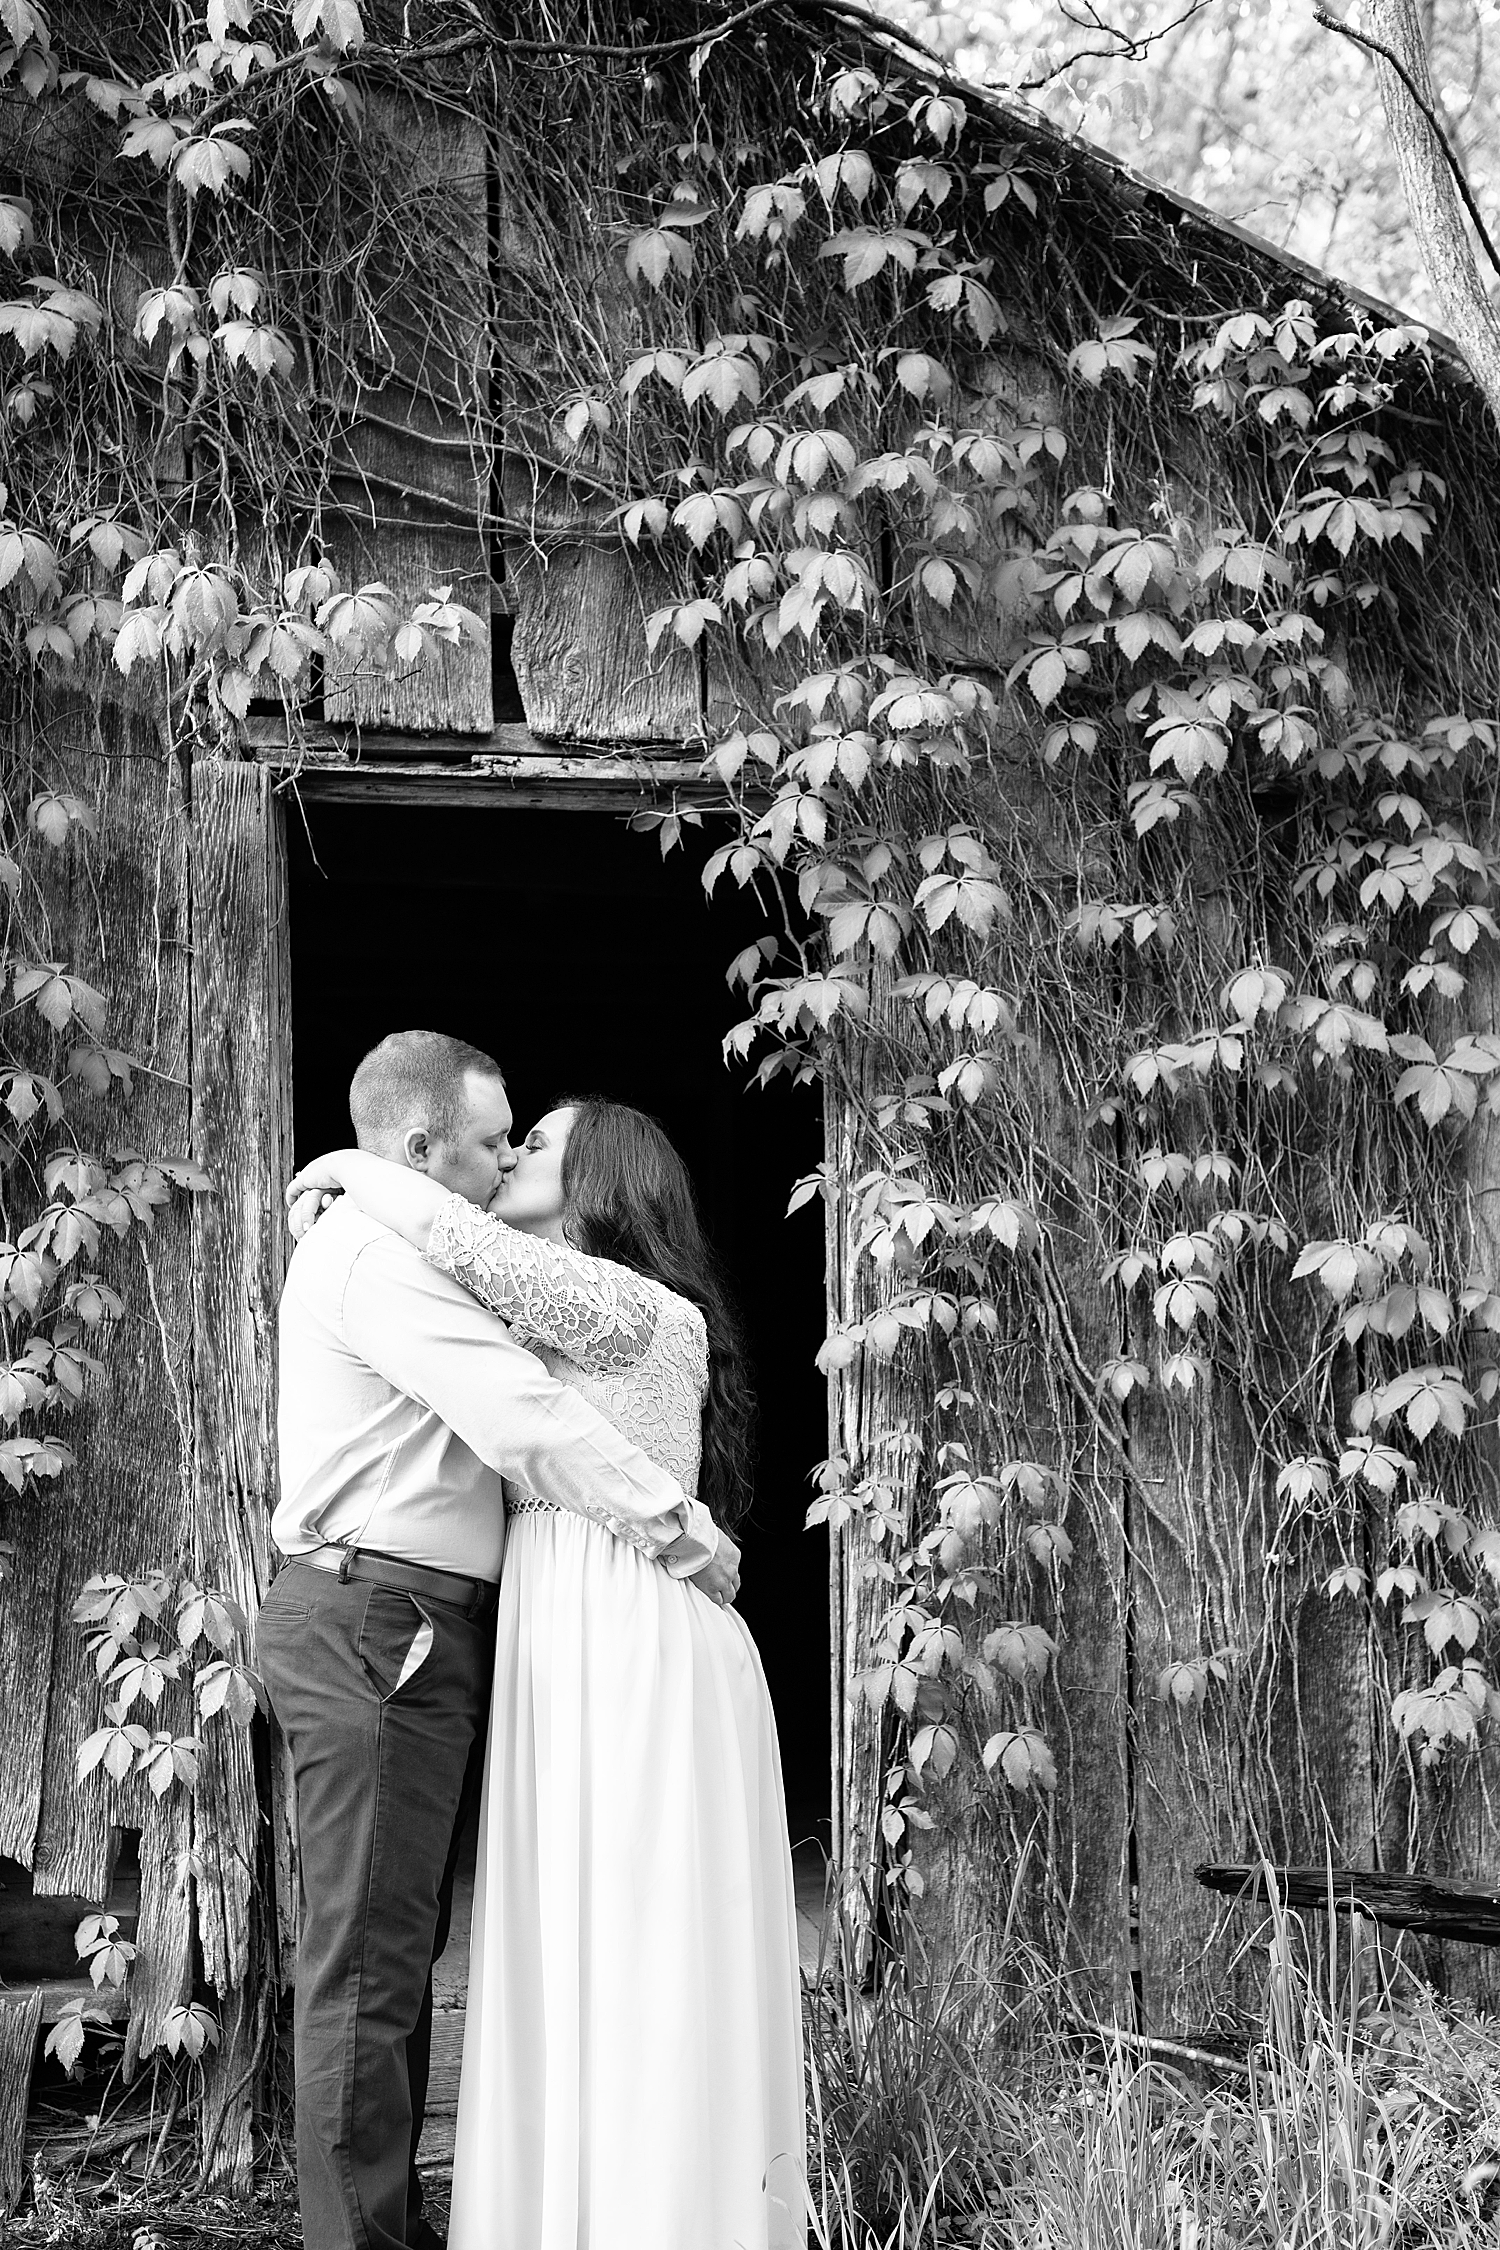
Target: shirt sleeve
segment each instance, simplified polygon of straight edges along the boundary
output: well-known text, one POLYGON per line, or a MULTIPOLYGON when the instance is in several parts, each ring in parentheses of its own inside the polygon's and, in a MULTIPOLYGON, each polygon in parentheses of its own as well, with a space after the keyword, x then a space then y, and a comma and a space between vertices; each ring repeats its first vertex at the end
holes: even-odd
POLYGON ((452 1276, 482 1304, 581 1367, 595 1371, 635 1365, 648 1349, 656 1330, 660 1307, 648 1284, 626 1266, 518 1231, 454 1194, 438 1209, 425 1255, 431 1263, 452 1276))
POLYGON ((345 1292, 342 1320, 348 1345, 386 1380, 436 1414, 491 1468, 546 1501, 598 1522, 651 1558, 685 1535, 702 1554, 685 1550, 673 1558, 675 1576, 701 1569, 717 1550, 718 1532, 708 1512, 570 1387, 557 1381, 463 1290, 393 1237, 366 1245, 353 1262, 345 1292))

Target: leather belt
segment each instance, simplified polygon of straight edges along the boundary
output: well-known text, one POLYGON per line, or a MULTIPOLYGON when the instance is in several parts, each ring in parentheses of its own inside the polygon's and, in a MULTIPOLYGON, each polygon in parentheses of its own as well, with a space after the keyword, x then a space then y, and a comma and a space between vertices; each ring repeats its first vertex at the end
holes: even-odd
POLYGON ((495 1584, 407 1562, 378 1551, 331 1545, 288 1559, 338 1577, 342 1583, 352 1579, 366 1581, 459 1608, 472 1618, 483 1617, 496 1602, 498 1590, 495 1584))

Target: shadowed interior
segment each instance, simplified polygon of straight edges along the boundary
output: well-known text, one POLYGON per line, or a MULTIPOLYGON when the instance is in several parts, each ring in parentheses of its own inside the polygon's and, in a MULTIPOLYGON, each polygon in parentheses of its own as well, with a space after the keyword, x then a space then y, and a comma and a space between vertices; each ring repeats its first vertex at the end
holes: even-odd
POLYGON ((761 1405, 756 1506, 740 1537, 746 1554, 741 1609, 757 1638, 777 1711, 793 1836, 828 1843, 828 1605, 826 1540, 802 1529, 810 1467, 827 1452, 826 1393, 813 1359, 823 1332, 821 1203, 784 1219, 790 1183, 820 1161, 821 1119, 817 1092, 777 1083, 759 1092, 720 1059, 721 1035, 746 1009, 723 975, 729 960, 767 927, 755 900, 728 893, 706 903, 698 873, 705 847, 697 833, 664 863, 654 842, 608 814, 315 805, 290 809, 295 1137, 299 1161, 348 1139, 347 1083, 360 1056, 389 1030, 420 1025, 468 1037, 502 1062, 520 1132, 561 1093, 605 1093, 657 1115, 692 1170, 709 1232, 725 1262, 748 1332, 761 1405))

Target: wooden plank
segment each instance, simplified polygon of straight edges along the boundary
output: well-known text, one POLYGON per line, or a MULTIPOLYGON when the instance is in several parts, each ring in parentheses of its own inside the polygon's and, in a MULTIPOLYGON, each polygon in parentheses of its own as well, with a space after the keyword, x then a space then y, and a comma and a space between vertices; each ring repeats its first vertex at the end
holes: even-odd
MULTIPOLYGON (((12 1863, 0 1865, 0 1984, 13 1984, 70 1974, 76 1960, 74 1933, 82 1917, 98 1910, 98 1901, 35 1893, 29 1872, 12 1863)), ((140 1888, 138 1876, 117 1870, 106 1906, 119 1922, 122 1936, 134 1940, 139 1916, 140 1888)))
MULTIPOLYGON (((1431 1770, 1425 1775, 1428 1824, 1426 1867, 1434 1875, 1500 1886, 1500 1836, 1495 1809, 1500 1800, 1500 1746, 1493 1723, 1482 1728, 1478 1749, 1452 1771, 1431 1770)), ((1457 1229, 1471 1275, 1484 1277, 1490 1289, 1500 1287, 1500 1118, 1482 1102, 1477 1118, 1467 1127, 1456 1170, 1457 1229)), ((1500 2012, 1500 1954, 1446 1941, 1432 1966, 1449 1992, 1488 2013, 1500 2012)), ((1500 964, 1494 947, 1480 946, 1464 960, 1469 985, 1453 1011, 1455 1034, 1495 1036, 1500 1030, 1500 964)), ((1481 1413, 1468 1443, 1480 1450, 1484 1471, 1463 1503, 1479 1526, 1492 1529, 1500 1520, 1500 1430, 1489 1410, 1481 1413)), ((1493 821, 1479 841, 1492 851, 1497 841, 1493 821)))
MULTIPOLYGON (((867 1531, 857 1521, 844 1526, 835 1539, 837 1643, 833 1692, 836 1861, 847 1911, 862 1942, 869 1941, 871 1908, 879 1911, 887 1856, 880 1825, 885 1773, 891 1756, 885 1714, 873 1710, 856 1681, 873 1661, 872 1634, 887 1604, 874 1568, 878 1553, 867 1531)), ((889 1482, 896 1507, 912 1503, 914 1479, 902 1362, 878 1363, 863 1355, 831 1378, 830 1452, 846 1460, 851 1485, 877 1476, 889 1482)), ((872 1287, 855 1258, 856 1210, 847 1189, 864 1169, 858 1122, 842 1103, 827 1112, 827 1163, 840 1188, 833 1200, 828 1281, 830 1325, 857 1322, 871 1307, 872 1287)), ((850 1060, 867 1068, 868 1047, 862 1044, 850 1060)))
MULTIPOLYGON (((1193 1867, 1207 1854, 1228 1858, 1257 1808, 1241 1730, 1248 1717, 1238 1706, 1239 1677, 1214 1685, 1201 1706, 1183 1711, 1157 1684, 1168 1665, 1197 1660, 1240 1643, 1239 1625, 1262 1569, 1261 1502, 1233 1395, 1223 1380, 1203 1375, 1191 1396, 1166 1405, 1158 1389, 1132 1395, 1127 1415, 1132 1476, 1127 1495, 1126 1537, 1129 1557, 1133 1668, 1134 1827, 1138 1919, 1141 2029, 1167 2034, 1212 2023, 1241 1992, 1246 1971, 1236 1963, 1237 1937, 1194 1880, 1193 1867)), ((1146 1307, 1136 1302, 1128 1331, 1134 1356, 1155 1367, 1159 1340, 1146 1307)))
POLYGON ((25 2183, 24 2140, 29 2090, 42 2012, 40 1991, 20 1997, 0 1996, 0 2221, 8 2218, 17 2206, 25 2183))
MULTIPOLYGON (((8 1836, 7 1849, 32 1864, 37 1891, 104 1900, 110 1888, 118 1826, 149 1827, 156 1803, 138 1781, 119 1789, 99 1775, 80 1789, 73 1774, 78 1742, 99 1723, 100 1687, 65 1614, 81 1582, 99 1570, 137 1571, 173 1562, 183 1548, 189 1504, 184 1462, 192 1436, 182 1419, 188 1318, 189 1221, 179 1205, 130 1242, 116 1270, 131 1313, 111 1338, 100 1392, 67 1433, 79 1456, 76 1475, 26 1517, 27 1535, 55 1558, 31 1578, 53 1581, 55 1604, 29 1613, 0 1605, 0 1662, 33 1664, 30 1688, 0 1713, 0 1749, 7 1771, 42 1773, 34 1837, 8 1836), (25 1758, 35 1757, 35 1706, 46 1709, 46 1746, 37 1766, 11 1765, 10 1729, 26 1725, 25 1758)), ((144 1064, 129 1100, 77 1101, 74 1111, 83 1144, 181 1153, 188 1144, 186 819, 178 771, 161 753, 154 721, 113 702, 60 698, 53 728, 61 783, 95 802, 100 819, 97 843, 72 842, 47 865, 47 901, 57 950, 110 999, 110 1038, 144 1064)))
MULTIPOLYGON (((1125 1471, 1108 1419, 1095 1408, 1098 1369, 1120 1349, 1113 1293, 1101 1281, 1097 1214, 1112 1192, 1113 1151, 1089 1131, 1074 1058, 1062 1050, 1050 1027, 1075 1021, 1074 963, 1065 955, 1035 969, 1029 937, 1015 951, 1003 925, 996 934, 987 978, 1016 999, 1035 1038, 1007 1056, 1007 1145, 1015 1172, 1004 1182, 1040 1222, 1042 1246, 1017 1276, 1005 1360, 989 1359, 1004 1452, 1041 1461, 1058 1472, 1071 1557, 1050 1599, 1043 1574, 1028 1568, 1016 1606, 1052 1631, 1058 1650, 1035 1710, 1057 1759, 1058 1789, 1045 1811, 1000 1798, 1011 1857, 1000 1878, 1004 1897, 1024 1838, 1034 1846, 1022 1907, 1035 1943, 1065 1958, 1073 1999, 1099 2016, 1127 2022, 1133 2012, 1130 1877, 1132 1808, 1129 1734, 1130 1668, 1125 1471)), ((992 769, 982 801, 985 827, 1011 895, 1044 899, 1043 916, 1060 929, 1075 902, 1080 873, 1101 847, 1081 831, 1077 798, 1022 755, 992 769)), ((1013 419, 1027 416, 1006 393, 1013 419)))
POLYGON ((1424 1876, 1330 1865, 1300 1866, 1200 1865, 1195 1872, 1199 1885, 1245 1904, 1264 1906, 1274 1897, 1291 1908, 1313 1910, 1357 1911, 1392 1927, 1428 1931, 1452 1941, 1487 1947, 1500 1944, 1500 1890, 1493 1883, 1436 1881, 1424 1876))
POLYGON ((142 1832, 138 1948, 129 1983, 130 2015, 124 2059, 124 2075, 129 2079, 140 2059, 158 2047, 167 2013, 191 1999, 194 1980, 194 1928, 192 1887, 184 1862, 191 1845, 194 1815, 190 1798, 175 1790, 142 1832))
MULTIPOLYGON (((215 1194, 196 1201, 194 1239, 195 1567, 254 1615, 271 1578, 270 1520, 275 1498, 275 1317, 286 1253, 280 1191, 290 1163, 290 1024, 284 828, 270 773, 255 763, 204 762, 193 771, 193 1153, 215 1178, 215 1194)), ((268 1869, 291 1859, 286 1799, 279 1795, 262 1816, 249 1734, 221 1727, 207 1732, 194 1811, 194 1846, 208 1868, 195 1885, 204 1973, 245 2040, 253 1886, 259 1854, 268 1869)), ((207 2101, 201 2126, 237 2178, 247 2156, 251 2094, 243 2055, 233 2074, 226 2053, 215 2070, 245 2114, 224 2117, 207 2101)))
POLYGON ((507 461, 502 486, 505 518, 532 526, 529 540, 507 533, 504 549, 508 588, 515 615, 512 661, 530 731, 543 740, 588 743, 672 743, 700 739, 706 726, 699 658, 668 633, 651 652, 644 628, 649 614, 681 597, 655 558, 631 548, 605 526, 602 505, 555 477, 507 461))
POLYGON ((78 2002, 99 2009, 108 2020, 116 2023, 128 2018, 130 1997, 123 1989, 107 1986, 96 1988, 88 1977, 71 1977, 60 1979, 48 1979, 4 1996, 9 1999, 19 1998, 21 1992, 33 1991, 40 2000, 40 2022, 49 2027, 78 2002))
POLYGON ((10 1574, 0 1586, 0 1766, 7 1777, 0 1798, 0 1855, 31 1869, 40 1825, 47 1736, 52 1707, 51 1685, 63 1582, 63 1553, 67 1542, 68 1512, 61 1493, 46 1484, 28 1496, 25 1522, 10 1574))
POLYGON ((270 2001, 269 1993, 253 1991, 247 1982, 227 1997, 221 2012, 220 2044, 206 2053, 203 2063, 203 2094, 197 2117, 202 2184, 207 2191, 244 2196, 249 2192, 254 2163, 253 2129, 259 2061, 256 2025, 270 2001))
MULTIPOLYGON (((416 764, 373 772, 349 767, 304 767, 295 780, 298 793, 314 801, 370 804, 460 806, 494 810, 560 809, 628 814, 659 807, 669 785, 652 784, 634 772, 617 769, 614 776, 528 770, 514 776, 477 769, 467 774, 416 764)), ((668 797, 695 809, 724 812, 722 794, 715 785, 691 785, 671 789, 668 797)))
POLYGON ((407 605, 445 587, 485 622, 484 639, 446 647, 395 677, 358 671, 336 655, 328 664, 323 707, 328 718, 419 733, 487 734, 493 723, 490 645, 488 366, 488 206, 485 132, 477 120, 409 93, 370 92, 365 127, 373 164, 398 168, 404 183, 403 204, 364 253, 362 274, 373 301, 371 346, 382 373, 372 389, 340 392, 334 408, 349 434, 329 495, 330 548, 352 584, 382 581, 407 605), (442 274, 409 271, 414 208, 422 240, 437 226, 444 243, 442 274))

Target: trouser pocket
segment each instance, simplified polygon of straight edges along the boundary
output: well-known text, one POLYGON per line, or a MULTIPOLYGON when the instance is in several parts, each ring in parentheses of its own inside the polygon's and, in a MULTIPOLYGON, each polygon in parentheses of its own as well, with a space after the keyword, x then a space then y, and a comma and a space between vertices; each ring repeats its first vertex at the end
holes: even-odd
POLYGON ((359 1636, 358 1651, 361 1664, 384 1705, 408 1689, 431 1657, 434 1637, 433 1619, 411 1593, 375 1584, 370 1587, 359 1636))

